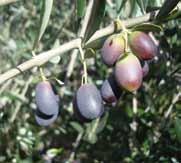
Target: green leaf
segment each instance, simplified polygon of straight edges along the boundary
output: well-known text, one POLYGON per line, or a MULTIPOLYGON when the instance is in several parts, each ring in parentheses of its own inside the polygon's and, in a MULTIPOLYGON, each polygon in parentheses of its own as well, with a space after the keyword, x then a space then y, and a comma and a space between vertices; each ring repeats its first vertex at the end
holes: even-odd
POLYGON ((177 118, 176 118, 174 122, 175 130, 178 141, 181 143, 181 119, 177 118))
POLYGON ((158 13, 156 18, 158 19, 163 18, 166 16, 176 7, 180 0, 166 0, 160 10, 159 13, 158 13))
POLYGON ((102 132, 105 127, 106 126, 109 114, 110 113, 106 112, 103 118, 101 118, 96 130, 96 132, 97 134, 101 132, 102 132))
POLYGON ((76 1, 77 3, 77 15, 80 19, 81 18, 84 16, 85 12, 86 4, 86 0, 78 0, 76 1))
POLYGON ((134 31, 143 31, 150 32, 148 31, 157 32, 163 31, 162 27, 158 25, 149 23, 144 23, 139 25, 133 26, 135 27, 131 30, 134 31))
POLYGON ((92 48, 88 48, 87 50, 86 48, 85 54, 85 58, 88 58, 86 59, 91 58, 95 57, 96 53, 95 52, 92 48))
POLYGON ((104 16, 106 3, 106 0, 94 0, 93 7, 92 5, 91 13, 88 23, 84 37, 84 41, 87 41, 92 35, 99 27, 101 23, 104 16))
MULTIPOLYGON (((51 59, 50 58, 50 62, 54 64, 58 64, 60 62, 61 58, 59 55, 57 56, 56 56, 51 59)), ((52 48, 56 48, 60 46, 60 44, 59 39, 57 39, 54 44, 52 48)))
POLYGON ((78 123, 76 122, 70 122, 70 125, 79 133, 83 133, 84 131, 83 127, 78 123))
POLYGON ((143 0, 136 0, 137 3, 141 10, 142 14, 146 14, 145 13, 146 6, 145 8, 145 1, 147 0, 144 0, 144 3, 143 0))
POLYGON ((49 149, 46 153, 50 158, 54 158, 55 156, 59 155, 63 152, 63 148, 53 148, 49 149))
POLYGON ((40 26, 37 37, 34 43, 33 49, 35 49, 35 48, 43 35, 45 31, 48 24, 48 23, 50 16, 53 4, 53 0, 43 0, 42 8, 41 12, 40 25, 40 26))
POLYGON ((116 5, 117 13, 119 13, 124 6, 127 0, 116 0, 116 5))

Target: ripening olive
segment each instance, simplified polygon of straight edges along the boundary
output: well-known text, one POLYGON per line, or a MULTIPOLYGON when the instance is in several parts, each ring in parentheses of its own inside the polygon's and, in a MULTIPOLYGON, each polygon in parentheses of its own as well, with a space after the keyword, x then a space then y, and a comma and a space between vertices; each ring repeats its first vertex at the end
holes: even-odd
POLYGON ((103 83, 101 87, 101 91, 100 89, 101 95, 102 97, 105 102, 110 103, 116 102, 119 98, 121 94, 121 90, 119 86, 117 84, 117 82, 116 82, 113 74, 111 74, 108 79, 106 79, 103 83))
POLYGON ((153 41, 150 37, 150 36, 143 32, 137 31, 133 32, 129 35, 129 45, 132 51, 136 56, 137 54, 137 57, 143 60, 148 60, 152 59, 156 55, 158 51, 157 47, 153 41))
POLYGON ((99 117, 103 114, 104 110, 103 103, 99 90, 97 89, 95 85, 91 84, 83 84, 77 91, 75 97, 75 102, 74 106, 77 106, 74 108, 75 112, 79 113, 82 117, 88 120, 92 120, 99 117))
POLYGON ((116 63, 115 70, 114 69, 115 78, 119 86, 124 88, 129 91, 131 91, 131 92, 136 90, 141 86, 142 82, 143 75, 142 72, 142 68, 140 63, 137 57, 134 55, 130 53, 129 54, 116 63))
POLYGON ((44 82, 40 82, 36 87, 35 94, 35 99, 37 106, 40 111, 41 112, 47 115, 58 114, 59 110, 59 107, 57 95, 54 94, 51 84, 47 81, 42 81, 44 82))
POLYGON ((123 35, 117 34, 115 34, 111 36, 105 41, 101 50, 101 56, 104 63, 109 66, 113 66, 117 60, 118 60, 121 55, 123 55, 125 48, 125 42, 122 36, 123 35))

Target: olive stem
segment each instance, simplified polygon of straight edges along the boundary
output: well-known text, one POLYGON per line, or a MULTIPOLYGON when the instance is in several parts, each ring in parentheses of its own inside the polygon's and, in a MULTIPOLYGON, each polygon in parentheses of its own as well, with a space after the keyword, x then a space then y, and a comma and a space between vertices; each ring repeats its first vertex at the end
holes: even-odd
MULTIPOLYGON (((43 73, 43 68, 41 67, 39 67, 40 75, 43 81, 46 81, 47 79, 45 76, 44 71, 43 73)), ((33 49, 32 51, 32 56, 35 57, 36 55, 35 51, 33 49)))
POLYGON ((44 71, 43 73, 43 68, 41 67, 39 67, 40 74, 43 81, 46 81, 47 79, 45 76, 44 71))
POLYGON ((120 27, 122 29, 121 33, 123 33, 123 37, 125 42, 125 53, 129 51, 128 46, 128 34, 131 32, 126 28, 125 24, 121 21, 122 20, 116 19, 115 23, 116 27, 116 29, 120 27))
POLYGON ((82 132, 80 133, 79 133, 77 137, 75 143, 74 141, 73 147, 74 147, 71 153, 69 159, 64 163, 72 163, 73 162, 75 157, 76 151, 79 146, 83 136, 83 132, 82 132))
POLYGON ((88 77, 87 72, 87 66, 85 58, 84 52, 81 46, 79 46, 80 56, 81 54, 81 59, 83 66, 83 72, 84 70, 83 79, 85 80, 82 80, 82 84, 86 84, 88 82, 87 75, 88 77))

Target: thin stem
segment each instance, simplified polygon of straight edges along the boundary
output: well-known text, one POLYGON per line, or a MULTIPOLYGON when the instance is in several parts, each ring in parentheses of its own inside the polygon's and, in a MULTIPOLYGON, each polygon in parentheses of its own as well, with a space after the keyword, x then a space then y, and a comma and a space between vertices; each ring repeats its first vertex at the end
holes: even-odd
POLYGON ((87 77, 88 79, 87 75, 88 77, 87 72, 87 66, 84 54, 84 52, 81 46, 79 46, 79 49, 80 53, 83 66, 83 72, 84 70, 83 79, 84 79, 82 84, 86 84, 88 81, 87 77))
POLYGON ((72 163, 74 160, 76 151, 79 146, 83 136, 83 135, 82 131, 81 133, 79 133, 76 139, 76 140, 73 145, 74 147, 71 153, 69 159, 64 163, 72 163))
POLYGON ((41 67, 39 67, 40 75, 42 79, 42 81, 46 81, 47 79, 43 71, 43 68, 41 67))
MULTIPOLYGON (((43 71, 43 68, 41 67, 39 67, 40 75, 43 81, 46 81, 47 79, 43 71)), ((36 55, 35 51, 33 49, 32 51, 32 56, 35 57, 36 55)))

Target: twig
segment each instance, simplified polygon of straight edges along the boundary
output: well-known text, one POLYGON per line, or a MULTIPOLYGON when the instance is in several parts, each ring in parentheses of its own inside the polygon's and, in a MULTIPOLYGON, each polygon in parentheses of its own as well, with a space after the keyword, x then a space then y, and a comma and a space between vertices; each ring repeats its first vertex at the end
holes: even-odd
POLYGON ((20 1, 18 0, 0 0, 0 6, 9 4, 15 2, 20 1))
MULTIPOLYGON (((88 24, 91 14, 93 4, 94 0, 90 0, 86 10, 86 13, 84 18, 82 22, 82 25, 78 33, 78 36, 83 38, 86 32, 86 31, 88 24)), ((77 56, 79 51, 75 49, 75 51, 74 49, 71 55, 70 61, 68 65, 67 70, 66 76, 68 79, 71 75, 73 71, 77 56)))
POLYGON ((26 61, 15 68, 9 70, 3 74, 0 75, 0 84, 1 84, 5 81, 27 70, 37 66, 40 66, 47 62, 52 58, 56 56, 60 55, 72 49, 78 48, 79 47, 81 43, 81 39, 79 38, 78 38, 62 45, 57 48, 44 52, 43 52, 38 55, 37 55, 31 59, 27 61, 26 61))
POLYGON ((74 161, 75 155, 77 149, 80 144, 83 134, 82 132, 80 133, 79 133, 76 139, 76 140, 73 145, 74 147, 71 153, 69 159, 64 163, 72 163, 74 161))
MULTIPOLYGON (((20 109, 22 104, 24 104, 22 102, 18 101, 15 109, 13 113, 13 114, 10 119, 10 123, 13 123, 20 109)), ((31 75, 28 81, 27 81, 25 85, 21 94, 21 96, 23 96, 24 97, 29 87, 29 84, 32 82, 33 78, 31 75)))
POLYGON ((164 115, 164 118, 167 119, 171 113, 174 106, 178 101, 181 96, 181 92, 178 93, 178 94, 174 96, 171 104, 168 109, 164 115))

